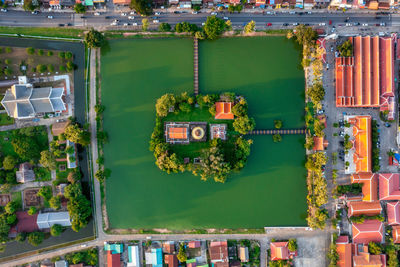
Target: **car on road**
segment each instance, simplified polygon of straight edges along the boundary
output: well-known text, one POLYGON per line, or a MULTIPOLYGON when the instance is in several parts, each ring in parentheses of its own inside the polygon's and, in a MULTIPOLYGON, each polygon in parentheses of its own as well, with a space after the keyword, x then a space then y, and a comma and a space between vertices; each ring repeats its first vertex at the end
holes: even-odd
POLYGON ((352 24, 351 23, 347 23, 344 25, 348 26, 352 26, 352 24))
POLYGON ((30 13, 35 15, 39 13, 39 11, 35 10, 36 11, 33 11, 30 13))
POLYGON ((224 20, 229 20, 229 18, 227 17, 223 17, 224 20))
POLYGON ((283 23, 283 26, 288 26, 290 24, 286 23, 283 23))
POLYGON ((198 11, 192 11, 192 14, 198 14, 198 11))
POLYGON ((356 26, 360 25, 360 23, 358 22, 354 22, 353 25, 356 26))
POLYGON ((58 24, 59 27, 64 27, 64 24, 58 24))
POLYGON ((124 23, 123 26, 128 26, 130 24, 128 23, 124 23))
POLYGON ((290 10, 289 14, 293 15, 297 13, 295 11, 291 11, 290 10))
POLYGON ((363 23, 362 26, 368 26, 368 23, 363 23))
POLYGON ((111 19, 111 16, 105 16, 105 19, 111 19))
POLYGON ((134 20, 136 18, 133 16, 128 16, 129 21, 130 20, 134 20))
POLYGON ((319 23, 319 26, 325 26, 327 24, 325 23, 319 23))
POLYGON ((307 14, 312 14, 312 12, 310 11, 308 11, 307 14))
POLYGON ((47 18, 49 19, 53 19, 53 16, 52 15, 48 15, 47 18))
POLYGON ((7 12, 9 10, 2 8, 0 11, 3 12, 7 12))
POLYGON ((155 15, 161 15, 161 13, 159 12, 155 12, 155 15))
POLYGON ((211 12, 211 15, 218 15, 218 13, 216 12, 211 12))
POLYGON ((127 13, 121 13, 121 16, 127 16, 127 13))
POLYGON ((157 19, 153 20, 153 23, 159 23, 159 21, 160 20, 157 19))
POLYGON ((331 52, 334 52, 334 49, 332 45, 331 50, 331 52))
POLYGON ((329 70, 329 64, 326 65, 326 70, 329 70))
POLYGON ((329 20, 329 25, 332 25, 332 20, 329 20))
POLYGON ((132 11, 128 14, 132 15, 135 15, 135 11, 132 11))
POLYGON ((94 15, 96 16, 100 16, 101 15, 100 12, 95 12, 94 15))
POLYGON ((387 122, 386 121, 385 126, 389 128, 390 127, 392 126, 387 122))
POLYGON ((135 22, 136 23, 132 23, 132 26, 137 26, 139 25, 135 22))
POLYGON ((385 22, 381 22, 380 25, 381 26, 386 26, 386 23, 385 22))
POLYGON ((265 25, 268 27, 272 26, 272 22, 271 24, 270 22, 265 25))
POLYGON ((298 26, 300 24, 298 23, 293 23, 292 25, 294 26, 298 26))

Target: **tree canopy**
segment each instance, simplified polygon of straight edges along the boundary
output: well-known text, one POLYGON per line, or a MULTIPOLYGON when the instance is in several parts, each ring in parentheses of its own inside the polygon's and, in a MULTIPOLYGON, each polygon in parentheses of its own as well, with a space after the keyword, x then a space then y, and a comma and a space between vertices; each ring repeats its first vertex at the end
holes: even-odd
POLYGON ((87 131, 83 129, 77 124, 70 124, 65 130, 65 136, 68 140, 81 145, 86 146, 90 143, 90 133, 87 131))
POLYGON ((251 33, 255 31, 255 27, 256 25, 255 21, 251 20, 250 22, 245 25, 244 30, 245 33, 251 33))
POLYGON ((4 158, 3 163, 3 168, 6 170, 10 170, 14 169, 15 165, 16 167, 17 161, 13 156, 9 155, 8 155, 4 158))
POLYGON ((175 31, 179 33, 184 32, 188 32, 193 33, 197 31, 198 29, 197 25, 196 24, 192 24, 188 22, 180 22, 175 25, 175 31))
POLYGON ((31 245, 36 246, 37 246, 43 242, 44 238, 44 233, 42 232, 36 231, 38 232, 32 232, 28 234, 28 241, 31 245))
POLYGON ((75 3, 74 10, 75 12, 79 14, 82 14, 86 12, 86 7, 81 3, 77 3, 76 5, 75 3))
POLYGON ((152 11, 151 4, 148 0, 131 0, 130 7, 132 9, 136 10, 139 14, 146 15, 151 15, 152 11))
POLYGON ((55 170, 56 168, 56 161, 54 155, 50 151, 46 150, 41 152, 41 157, 39 161, 39 162, 43 167, 48 168, 51 170, 55 170))
POLYGON ((82 228, 86 226, 89 221, 90 217, 92 213, 91 204, 89 200, 83 195, 82 190, 80 184, 76 183, 75 184, 71 184, 66 187, 64 195, 69 201, 67 207, 71 219, 72 229, 77 232, 82 228))
POLYGON ((90 31, 85 34, 84 40, 86 44, 89 48, 99 48, 103 46, 106 42, 106 40, 103 34, 93 29, 90 30, 90 31))
POLYGON ((58 236, 62 233, 63 229, 64 229, 62 225, 58 224, 53 224, 55 225, 51 226, 50 230, 50 234, 53 236, 58 236))
POLYGON ((338 46, 338 50, 339 50, 341 56, 344 57, 351 57, 353 54, 353 46, 351 40, 347 40, 342 44, 338 46))
POLYGON ((203 28, 206 36, 208 40, 214 40, 218 38, 223 32, 225 28, 225 21, 215 16, 208 16, 207 19, 203 28))
POLYGON ((159 31, 163 32, 167 32, 171 31, 171 25, 168 23, 161 23, 159 26, 159 31))
POLYGON ((174 106, 175 104, 175 98, 173 94, 166 94, 157 99, 156 106, 156 111, 158 116, 163 117, 167 116, 169 108, 174 106))

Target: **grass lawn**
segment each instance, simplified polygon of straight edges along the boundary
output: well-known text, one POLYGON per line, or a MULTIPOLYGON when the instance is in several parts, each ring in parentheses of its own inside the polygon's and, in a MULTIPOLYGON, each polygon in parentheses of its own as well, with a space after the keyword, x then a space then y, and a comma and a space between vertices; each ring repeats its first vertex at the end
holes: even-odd
POLYGON ((14 124, 14 118, 9 117, 7 113, 0 113, 0 126, 9 125, 14 124))
MULTIPOLYGON (((232 127, 233 120, 215 120, 213 116, 209 112, 208 108, 195 108, 190 112, 186 113, 181 111, 177 114, 175 113, 170 113, 163 119, 163 123, 166 122, 206 122, 214 124, 219 124, 224 123, 228 125, 228 137, 233 131, 233 125, 232 127)), ((189 144, 180 144, 170 145, 170 149, 172 152, 182 156, 183 157, 188 157, 192 159, 199 156, 202 149, 209 147, 209 141, 205 142, 192 142, 189 144)), ((233 149, 227 140, 226 142, 223 142, 226 151, 233 149)), ((207 129, 206 133, 207 137, 207 140, 210 140, 209 129, 209 125, 207 125, 207 129)))
POLYGON ((37 27, 6 27, 2 26, 4 27, 0 27, 0 33, 7 34, 22 34, 27 35, 46 36, 50 37, 79 38, 83 38, 83 30, 78 29, 66 28, 59 28, 55 27, 51 28, 37 27))
POLYGON ((36 177, 35 181, 50 181, 51 179, 51 171, 47 168, 41 167, 39 167, 34 169, 36 177))
POLYGON ((57 162, 56 176, 56 180, 54 181, 54 185, 57 185, 63 183, 68 183, 68 182, 67 178, 69 173, 74 171, 74 169, 68 169, 67 167, 65 171, 60 171, 59 166, 62 165, 67 165, 67 162, 57 162))
POLYGON ((22 209, 22 192, 18 191, 19 192, 13 192, 11 198, 13 199, 11 200, 17 203, 17 205, 18 209, 22 209))
MULTIPOLYGON (((66 62, 73 59, 64 59, 60 58, 58 54, 60 52, 51 50, 52 56, 48 56, 47 54, 50 50, 45 50, 41 49, 43 52, 42 56, 38 54, 40 49, 35 49, 33 55, 28 54, 25 48, 12 47, 10 52, 7 53, 6 47, 0 47, 0 69, 4 69, 6 68, 11 69, 12 73, 11 75, 15 76, 22 75, 33 76, 33 74, 40 75, 40 72, 35 69, 39 64, 47 66, 52 65, 54 69, 53 74, 58 71, 58 74, 64 73, 68 72, 65 70, 60 72, 60 66, 64 66, 66 70, 66 62), (26 66, 26 70, 22 71, 21 68, 22 65, 26 66), (6 61, 10 61, 7 65, 6 61)), ((1 74, 0 77, 4 77, 7 75, 1 74)), ((48 70, 44 72, 44 73, 48 73, 48 70)))

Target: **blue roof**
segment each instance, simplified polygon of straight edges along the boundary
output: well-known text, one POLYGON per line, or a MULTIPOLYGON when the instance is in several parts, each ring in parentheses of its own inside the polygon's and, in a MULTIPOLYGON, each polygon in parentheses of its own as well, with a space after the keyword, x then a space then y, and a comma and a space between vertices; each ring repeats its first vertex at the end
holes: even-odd
POLYGON ((154 249, 154 248, 151 250, 152 254, 152 266, 155 267, 163 267, 162 256, 162 249, 160 248, 154 249))
POLYGON ((104 246, 104 250, 107 251, 111 251, 111 254, 119 254, 123 252, 123 244, 112 244, 106 243, 104 246))
POLYGON ((400 155, 397 153, 395 153, 394 156, 397 161, 400 162, 400 155))
POLYGON ((129 261, 127 262, 135 264, 137 266, 139 266, 139 255, 138 250, 139 250, 138 246, 128 246, 128 257, 129 261))

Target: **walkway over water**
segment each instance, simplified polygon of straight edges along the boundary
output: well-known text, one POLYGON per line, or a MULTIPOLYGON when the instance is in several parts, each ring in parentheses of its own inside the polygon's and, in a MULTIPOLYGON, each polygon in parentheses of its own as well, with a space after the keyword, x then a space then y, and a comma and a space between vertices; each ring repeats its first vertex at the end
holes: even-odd
POLYGON ((194 95, 197 96, 199 92, 198 72, 198 39, 196 38, 194 38, 194 95))
POLYGON ((272 135, 277 134, 286 135, 291 134, 289 135, 298 134, 304 134, 306 133, 306 129, 302 128, 303 129, 257 129, 249 132, 248 135, 272 135))

